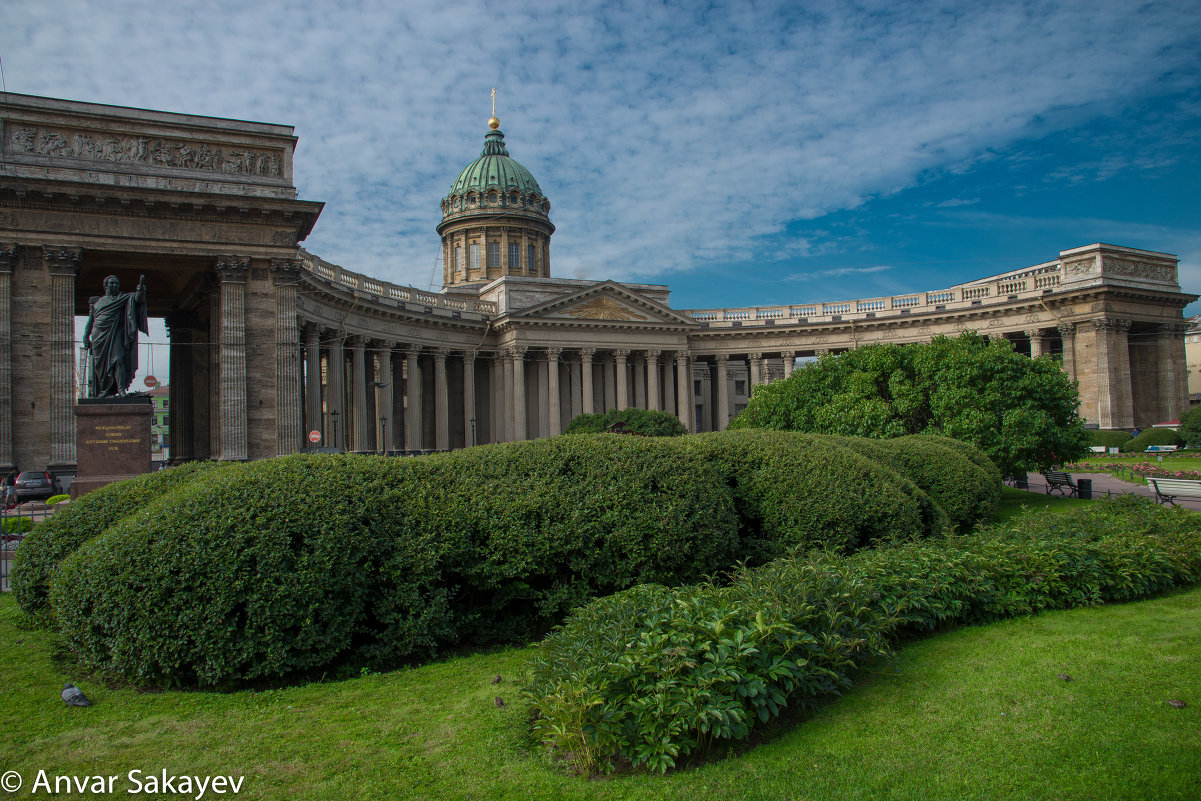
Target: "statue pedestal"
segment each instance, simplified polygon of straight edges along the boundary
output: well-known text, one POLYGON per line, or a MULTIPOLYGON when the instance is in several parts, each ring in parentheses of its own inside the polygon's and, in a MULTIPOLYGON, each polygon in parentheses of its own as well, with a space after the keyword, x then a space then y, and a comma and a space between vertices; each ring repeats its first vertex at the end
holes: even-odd
POLYGON ((148 393, 123 397, 80 399, 75 407, 77 430, 77 474, 68 491, 72 499, 111 482, 133 477, 150 471, 150 445, 153 404, 148 393))

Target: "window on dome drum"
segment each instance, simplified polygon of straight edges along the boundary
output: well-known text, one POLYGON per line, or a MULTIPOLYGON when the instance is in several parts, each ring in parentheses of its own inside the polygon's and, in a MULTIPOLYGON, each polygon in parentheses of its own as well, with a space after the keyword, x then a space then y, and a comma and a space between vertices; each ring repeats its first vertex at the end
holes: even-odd
POLYGON ((500 246, 499 242, 492 241, 487 243, 487 266, 490 268, 500 268, 500 246))
POLYGON ((509 268, 512 270, 520 270, 520 244, 515 242, 510 242, 508 255, 509 261, 509 268))
POLYGON ((515 204, 518 202, 518 194, 514 192, 510 195, 509 199, 510 203, 515 204))
POLYGON ((469 265, 471 270, 480 270, 480 246, 477 244, 471 244, 469 247, 469 265))
POLYGON ((463 246, 455 246, 455 266, 456 272, 461 273, 463 272, 464 264, 463 246))
POLYGON ((488 196, 488 202, 493 204, 497 202, 497 193, 490 193, 488 196))
POLYGON ((526 269, 529 274, 535 274, 537 266, 536 257, 536 247, 532 244, 527 245, 527 260, 526 269))

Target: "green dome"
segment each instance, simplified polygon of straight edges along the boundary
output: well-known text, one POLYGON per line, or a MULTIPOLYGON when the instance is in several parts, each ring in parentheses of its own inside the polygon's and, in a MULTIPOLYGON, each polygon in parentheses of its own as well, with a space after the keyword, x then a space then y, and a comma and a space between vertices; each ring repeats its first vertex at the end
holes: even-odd
POLYGON ((484 147, 480 157, 466 166, 452 184, 448 197, 462 196, 474 191, 482 194, 488 189, 496 189, 503 193, 514 189, 524 195, 542 195, 541 190, 531 173, 522 165, 510 157, 504 143, 504 134, 494 129, 486 134, 484 147))

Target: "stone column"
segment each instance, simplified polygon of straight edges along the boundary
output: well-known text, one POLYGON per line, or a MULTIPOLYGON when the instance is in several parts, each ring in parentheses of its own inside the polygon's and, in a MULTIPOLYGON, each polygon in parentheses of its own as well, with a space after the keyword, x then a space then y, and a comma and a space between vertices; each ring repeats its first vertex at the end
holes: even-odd
POLYGON ((513 418, 514 424, 512 440, 517 441, 524 440, 529 438, 528 430, 524 357, 527 350, 526 346, 517 346, 512 348, 513 362, 513 397, 514 411, 513 418))
POLYGON ((553 437, 562 433, 561 407, 559 377, 559 359, 562 348, 547 348, 546 358, 548 374, 548 434, 553 437))
POLYGON ((1128 333, 1131 325, 1130 319, 1115 319, 1114 324, 1114 346, 1115 366, 1111 384, 1115 389, 1115 428, 1134 428, 1133 391, 1133 384, 1130 365, 1128 333))
POLYGON ((343 450, 349 450, 345 433, 346 427, 345 390, 344 386, 345 374, 345 338, 343 332, 334 332, 327 354, 327 405, 329 420, 329 425, 326 429, 325 445, 343 450))
POLYGON ((489 405, 491 428, 491 441, 497 443, 505 441, 506 432, 505 401, 506 396, 505 367, 507 361, 503 351, 498 351, 491 354, 489 358, 490 396, 491 401, 489 405))
POLYGON ((405 384, 406 406, 405 435, 405 448, 409 450, 418 450, 423 448, 421 404, 421 379, 418 361, 422 347, 418 345, 410 345, 406 353, 406 373, 405 384))
POLYGON ((12 278, 17 262, 17 245, 10 243, 0 243, 0 469, 6 474, 15 465, 12 394, 13 390, 12 337, 12 278))
POLYGON ((794 351, 789 350, 782 352, 783 364, 783 376, 785 380, 791 377, 795 369, 795 360, 796 356, 794 351))
POLYGON ((476 354, 474 350, 463 351, 462 357, 463 371, 464 442, 466 447, 470 447, 477 443, 474 434, 478 426, 476 415, 475 380, 475 370, 476 354))
POLYGON ((348 450, 359 451, 368 451, 368 435, 367 382, 365 352, 366 342, 364 337, 356 336, 351 339, 352 363, 351 391, 353 424, 351 429, 353 446, 348 450))
POLYGON ((690 354, 686 351, 681 351, 676 354, 677 378, 677 415, 686 429, 692 432, 696 432, 695 423, 693 419, 693 397, 690 365, 691 361, 690 354))
POLYGON ((1133 426, 1132 394, 1128 363, 1128 343, 1126 334, 1130 321, 1114 318, 1103 317, 1092 320, 1095 331, 1096 349, 1096 388, 1098 423, 1102 429, 1129 428, 1133 426))
POLYGON ((676 414, 677 408, 676 406, 675 395, 676 384, 672 370, 673 360, 669 357, 663 361, 661 368, 663 399, 664 397, 663 410, 672 414, 676 414))
POLYGON ((1075 323, 1065 323, 1058 326, 1062 341, 1062 368, 1074 382, 1078 379, 1075 360, 1075 323))
POLYGON ((582 414, 595 414, 593 376, 593 360, 595 356, 595 348, 582 348, 580 352, 581 366, 581 390, 582 414))
POLYGON ((395 372, 392 361, 395 341, 381 341, 379 353, 379 370, 377 377, 379 396, 379 405, 377 409, 381 427, 380 450, 386 452, 395 449, 396 433, 393 416, 395 401, 395 387, 394 378, 395 372))
POLYGON ((248 460, 247 366, 245 312, 245 292, 249 262, 248 258, 237 256, 220 256, 217 260, 216 270, 220 284, 220 323, 219 346, 220 380, 219 398, 220 438, 219 459, 224 460, 248 460))
POLYGON ((304 435, 302 416, 300 336, 297 317, 297 294, 301 271, 301 261, 297 259, 272 259, 271 272, 276 294, 276 449, 276 454, 280 455, 297 452, 307 440, 304 435))
POLYGON ((569 399, 569 421, 581 413, 581 395, 579 361, 570 359, 565 361, 568 373, 569 399))
MULTIPOLYGON (((314 323, 310 323, 305 328, 306 372, 305 379, 305 429, 323 431, 321 415, 321 368, 320 343, 321 327, 314 323)), ((324 434, 319 444, 323 446, 327 445, 324 434)))
POLYGON ((517 440, 514 420, 515 408, 514 396, 516 391, 514 381, 514 372, 513 365, 514 357, 511 349, 506 349, 503 362, 503 417, 504 441, 508 442, 517 440))
POLYGON ((646 358, 634 352, 629 363, 633 378, 633 392, 632 407, 637 408, 649 408, 646 393, 646 358))
POLYGON ((628 407, 628 383, 627 360, 630 350, 615 350, 613 354, 615 363, 616 388, 615 409, 622 410, 628 407))
POLYGON ((198 325, 195 315, 189 312, 176 310, 166 316, 165 321, 170 342, 168 429, 170 464, 179 464, 196 459, 195 447, 194 398, 193 375, 194 371, 193 352, 194 333, 198 325))
POLYGON ((1041 329, 1030 330, 1025 332, 1030 341, 1031 356, 1032 360, 1038 358, 1046 353, 1046 336, 1041 329))
POLYGON ((435 349, 433 354, 435 379, 435 447, 439 450, 449 450, 449 403, 447 373, 447 366, 446 362, 449 352, 445 349, 435 349))
POLYGON ((660 388, 659 375, 661 350, 649 350, 645 352, 647 373, 647 410, 660 410, 660 388))
POLYGON ((730 416, 728 388, 729 384, 727 371, 728 355, 718 353, 715 357, 715 368, 713 376, 713 382, 717 403, 717 426, 716 430, 720 431, 724 430, 729 421, 730 416))
POLYGON ((49 372, 50 462, 47 468, 54 473, 73 472, 76 465, 76 428, 74 414, 76 395, 74 376, 75 337, 74 331, 75 285, 82 257, 82 249, 75 247, 55 247, 43 246, 43 258, 51 280, 50 334, 47 352, 49 372))
POLYGON ((753 394, 753 388, 763 383, 762 360, 762 353, 756 352, 748 354, 749 376, 748 397, 753 394))

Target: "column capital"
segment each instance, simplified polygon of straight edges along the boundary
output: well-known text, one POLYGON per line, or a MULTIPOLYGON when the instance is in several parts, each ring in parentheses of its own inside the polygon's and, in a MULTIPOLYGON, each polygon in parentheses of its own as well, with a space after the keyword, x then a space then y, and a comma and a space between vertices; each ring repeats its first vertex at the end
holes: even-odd
POLYGON ((77 276, 82 258, 82 247, 43 245, 43 262, 50 275, 77 276))
POLYGON ((752 352, 748 353, 749 360, 757 361, 762 360, 763 356, 763 352, 752 352))
POLYGON ((1057 326, 1057 329, 1060 333, 1061 337, 1067 337, 1074 336, 1076 324, 1071 322, 1062 323, 1057 326))
POLYGON ((822 357, 830 354, 830 349, 826 348, 816 348, 814 351, 815 355, 820 359, 822 357))
POLYGON ((347 338, 349 341, 351 348, 356 351, 361 351, 365 349, 369 340, 364 335, 348 335, 347 338))
POLYGON ((660 358, 662 354, 662 350, 656 349, 649 349, 644 351, 646 359, 649 361, 653 361, 657 362, 660 358))
POLYGON ((419 358, 422 352, 426 348, 422 345, 418 344, 408 344, 405 349, 408 357, 415 358, 419 358))
POLYGON ((1039 339, 1045 339, 1047 334, 1041 329, 1032 329, 1024 331, 1027 337, 1032 340, 1039 339))
POLYGON ((296 285, 300 283, 302 264, 301 259, 271 259, 270 266, 273 282, 277 286, 296 285))
POLYGON ((528 346, 522 345, 517 345, 515 346, 510 346, 506 351, 509 357, 515 360, 523 360, 528 350, 528 346))
POLYGON ((580 356, 582 362, 590 362, 595 358, 597 348, 591 347, 586 347, 579 350, 580 356))
POLYGON ((4 242, 0 242, 0 274, 14 272, 17 263, 18 247, 16 243, 4 242))
POLYGON ((675 358, 677 362, 687 365, 691 363, 694 359, 694 355, 686 350, 681 350, 676 352, 675 358))
POLYGON ((612 351, 613 357, 617 360, 621 361, 625 361, 629 356, 631 352, 629 349, 617 349, 612 351))
POLYGON ((439 362, 444 362, 450 354, 450 350, 446 348, 436 348, 432 350, 432 354, 435 360, 439 362))
POLYGON ((1160 325, 1159 332, 1161 336, 1170 337, 1175 337, 1182 336, 1187 333, 1191 326, 1186 322, 1173 322, 1160 325))
POLYGON ((546 357, 548 362, 553 362, 558 360, 562 353, 563 348, 559 347, 548 347, 546 350, 546 357))
POLYGON ((233 283, 246 284, 249 265, 249 258, 235 255, 223 255, 217 257, 215 264, 215 270, 221 283, 233 283))
POLYGON ((723 366, 728 363, 729 355, 724 353, 719 353, 714 355, 714 359, 717 364, 723 366))
POLYGON ((1130 328, 1131 321, 1127 319, 1107 317, 1102 317, 1091 320, 1096 330, 1126 331, 1130 328))

